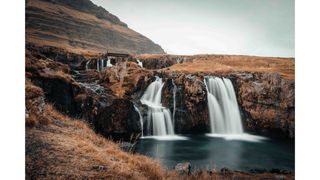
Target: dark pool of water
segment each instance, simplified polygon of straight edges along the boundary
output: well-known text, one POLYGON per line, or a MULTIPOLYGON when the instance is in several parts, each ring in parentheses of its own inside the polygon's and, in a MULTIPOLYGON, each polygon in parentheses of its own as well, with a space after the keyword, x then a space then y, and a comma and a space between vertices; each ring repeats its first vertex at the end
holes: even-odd
POLYGON ((259 142, 251 142, 235 140, 226 140, 222 138, 216 138, 198 135, 200 136, 186 136, 189 140, 163 141, 152 139, 142 139, 137 143, 136 150, 137 153, 143 154, 160 160, 162 164, 169 168, 173 168, 177 163, 184 162, 190 162, 193 169, 211 169, 213 168, 220 169, 224 167, 234 170, 241 170, 246 171, 252 169, 265 169, 269 170, 274 168, 288 170, 294 170, 294 141, 282 141, 273 139, 269 139, 259 142))

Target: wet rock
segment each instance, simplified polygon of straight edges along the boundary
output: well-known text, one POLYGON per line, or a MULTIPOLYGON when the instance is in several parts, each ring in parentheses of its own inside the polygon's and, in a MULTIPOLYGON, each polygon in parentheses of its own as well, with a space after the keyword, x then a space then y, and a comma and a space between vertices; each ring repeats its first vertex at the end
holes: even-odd
POLYGON ((107 99, 109 106, 102 108, 98 108, 96 114, 93 119, 93 124, 97 132, 107 137, 111 137, 117 140, 129 140, 133 137, 139 136, 141 131, 140 126, 139 114, 135 110, 132 102, 127 99, 107 99))
POLYGON ((177 73, 170 74, 165 74, 164 78, 165 84, 164 83, 162 102, 166 107, 170 108, 170 111, 175 113, 174 119, 175 123, 175 129, 176 133, 188 133, 194 134, 206 132, 209 132, 209 121, 208 114, 207 101, 204 84, 201 81, 201 77, 189 74, 177 73), (175 108, 174 105, 174 84, 176 85, 175 102, 175 108))
POLYGON ((231 171, 227 168, 222 168, 220 171, 220 172, 225 173, 230 173, 231 171))
POLYGON ((279 169, 274 168, 272 169, 268 172, 273 173, 277 173, 277 174, 281 173, 281 170, 279 169))
POLYGON ((191 173, 191 164, 189 162, 186 162, 182 163, 178 163, 175 167, 175 171, 181 175, 185 174, 190 175, 191 173))

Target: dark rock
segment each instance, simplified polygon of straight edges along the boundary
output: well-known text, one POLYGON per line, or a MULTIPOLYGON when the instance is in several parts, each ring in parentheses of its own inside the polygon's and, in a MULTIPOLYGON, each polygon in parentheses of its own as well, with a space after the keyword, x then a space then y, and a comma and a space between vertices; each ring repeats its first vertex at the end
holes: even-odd
POLYGON ((225 173, 230 173, 231 171, 227 168, 222 168, 220 171, 220 172, 225 173))
POLYGON ((132 102, 126 99, 108 99, 110 105, 103 108, 98 108, 93 120, 93 124, 95 128, 95 130, 106 137, 111 137, 116 140, 130 140, 134 137, 138 136, 141 132, 140 125, 139 114, 135 110, 132 102))
POLYGON ((249 172, 252 173, 264 173, 268 171, 265 169, 250 169, 249 172))
POLYGON ((175 171, 181 175, 185 174, 190 175, 191 173, 191 164, 189 162, 186 162, 182 163, 178 163, 175 167, 175 171))
POLYGON ((279 169, 274 168, 272 169, 268 172, 273 173, 280 174, 281 172, 281 170, 279 169))

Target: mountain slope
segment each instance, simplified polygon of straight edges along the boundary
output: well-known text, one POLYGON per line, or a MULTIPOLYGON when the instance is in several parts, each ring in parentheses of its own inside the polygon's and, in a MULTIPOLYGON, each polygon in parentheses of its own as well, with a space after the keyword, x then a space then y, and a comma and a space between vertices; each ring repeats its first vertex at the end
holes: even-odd
POLYGON ((26 0, 26 42, 41 45, 47 45, 66 49, 73 52, 80 53, 114 52, 133 53, 137 54, 150 53, 163 54, 164 52, 162 48, 144 36, 130 29, 126 24, 122 22, 116 17, 101 7, 97 6, 88 0, 26 0))

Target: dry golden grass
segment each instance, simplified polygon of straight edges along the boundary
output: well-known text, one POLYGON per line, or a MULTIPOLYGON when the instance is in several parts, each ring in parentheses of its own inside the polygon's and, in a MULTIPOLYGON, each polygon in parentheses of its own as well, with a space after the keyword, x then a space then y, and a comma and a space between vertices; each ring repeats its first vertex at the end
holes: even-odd
POLYGON ((290 79, 294 79, 295 70, 295 62, 293 58, 283 58, 263 57, 249 56, 227 55, 200 55, 195 57, 192 62, 184 63, 180 64, 176 64, 170 67, 170 71, 176 71, 192 73, 200 72, 213 73, 219 73, 242 72, 276 72, 280 74, 283 78, 290 79))
POLYGON ((49 122, 48 117, 47 119, 42 109, 42 107, 44 104, 44 94, 42 89, 32 84, 31 82, 27 81, 25 83, 25 100, 26 116, 26 120, 25 122, 26 126, 33 126, 41 124, 48 124, 49 122))
POLYGON ((127 179, 160 179, 167 176, 165 171, 158 162, 141 155, 133 155, 122 151, 117 144, 98 135, 82 121, 71 119, 59 113, 50 105, 46 105, 45 112, 46 116, 52 121, 44 127, 40 128, 26 128, 26 147, 28 151, 26 153, 26 164, 27 176, 41 178, 69 178, 73 179, 84 178, 96 178, 127 179), (42 144, 48 144, 43 148, 37 148, 42 144))

